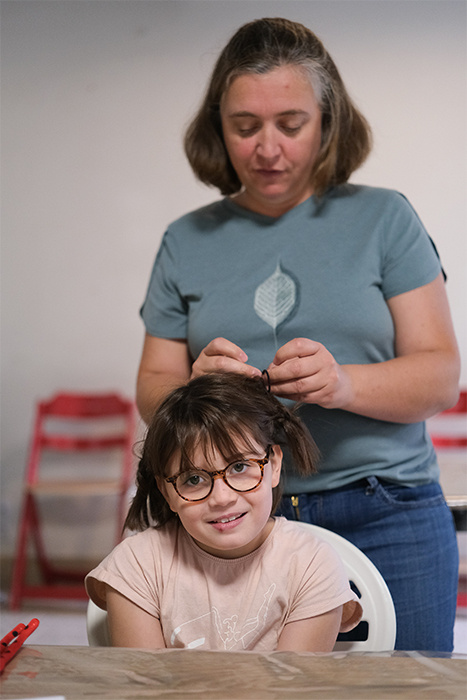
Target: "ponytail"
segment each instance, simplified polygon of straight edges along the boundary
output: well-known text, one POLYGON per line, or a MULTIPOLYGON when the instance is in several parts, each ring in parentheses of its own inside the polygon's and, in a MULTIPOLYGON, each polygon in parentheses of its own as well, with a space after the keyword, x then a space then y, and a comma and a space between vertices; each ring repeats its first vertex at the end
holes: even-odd
POLYGON ((278 411, 277 422, 281 430, 282 436, 278 435, 278 443, 284 442, 289 449, 297 472, 301 476, 307 476, 316 472, 319 458, 319 451, 308 429, 297 414, 298 404, 292 410, 278 401, 278 411))
POLYGON ((143 450, 142 456, 139 462, 136 478, 137 490, 129 509, 126 519, 124 523, 123 530, 141 531, 153 526, 163 526, 171 517, 172 513, 165 498, 159 489, 148 457, 147 440, 146 441, 143 450))

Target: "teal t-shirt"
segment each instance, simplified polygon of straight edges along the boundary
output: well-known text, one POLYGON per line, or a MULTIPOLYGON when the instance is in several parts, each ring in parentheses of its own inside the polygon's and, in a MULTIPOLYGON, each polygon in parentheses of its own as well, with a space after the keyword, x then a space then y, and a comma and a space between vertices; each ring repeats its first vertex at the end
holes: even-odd
MULTIPOLYGON (((227 198, 187 214, 170 225, 163 238, 152 273, 147 294, 141 313, 149 335, 187 340, 193 358, 215 337, 226 337, 247 352, 249 363, 262 370, 270 364, 278 348, 295 337, 308 337, 323 344, 340 364, 365 364, 385 361, 394 357, 394 328, 386 300, 431 282, 442 270, 435 248, 413 208, 401 194, 390 190, 346 184, 330 190, 320 201, 312 197, 277 219, 247 211, 227 198)), ((370 475, 410 485, 438 479, 436 458, 424 423, 398 424, 375 420, 340 410, 328 410, 307 403, 300 411, 321 452, 319 474, 304 480, 287 471, 286 493, 307 492, 338 487, 370 475)))

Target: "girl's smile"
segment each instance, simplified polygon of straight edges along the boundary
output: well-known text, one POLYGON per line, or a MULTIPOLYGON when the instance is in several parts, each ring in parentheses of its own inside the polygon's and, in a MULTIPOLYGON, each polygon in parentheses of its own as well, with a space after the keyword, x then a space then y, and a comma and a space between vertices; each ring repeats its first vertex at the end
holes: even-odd
POLYGON ((240 523, 241 519, 246 515, 246 513, 242 513, 238 515, 227 515, 220 519, 211 521, 212 525, 221 532, 231 528, 236 527, 236 525, 240 523))

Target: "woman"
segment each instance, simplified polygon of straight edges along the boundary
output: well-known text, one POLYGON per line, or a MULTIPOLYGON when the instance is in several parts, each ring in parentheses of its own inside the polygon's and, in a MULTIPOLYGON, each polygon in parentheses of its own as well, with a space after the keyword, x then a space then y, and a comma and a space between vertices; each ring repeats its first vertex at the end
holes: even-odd
POLYGON ((186 135, 185 150, 195 173, 203 182, 218 187, 225 199, 180 218, 168 228, 158 254, 142 312, 147 331, 138 378, 138 406, 147 421, 170 389, 206 372, 231 371, 257 375, 267 368, 271 391, 283 399, 302 402, 301 415, 321 451, 320 474, 301 479, 289 465, 281 513, 330 528, 352 541, 370 557, 385 577, 394 599, 398 624, 397 649, 452 650, 457 584, 457 544, 452 519, 439 487, 437 459, 425 429, 425 419, 455 403, 458 394, 459 360, 439 259, 430 239, 410 204, 398 192, 346 184, 367 156, 371 145, 370 128, 349 98, 334 63, 316 36, 302 25, 282 19, 262 19, 241 27, 220 55, 203 102, 186 135))

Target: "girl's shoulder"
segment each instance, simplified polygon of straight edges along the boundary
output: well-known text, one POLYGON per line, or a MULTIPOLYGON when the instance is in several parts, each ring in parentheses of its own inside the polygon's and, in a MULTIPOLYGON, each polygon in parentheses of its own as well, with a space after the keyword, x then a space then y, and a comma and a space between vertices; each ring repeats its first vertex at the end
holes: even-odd
POLYGON ((288 520, 282 516, 275 518, 276 522, 273 532, 276 550, 279 549, 284 552, 284 557, 297 558, 303 565, 308 567, 311 563, 314 566, 326 564, 332 567, 341 568, 341 559, 335 547, 329 542, 327 537, 323 537, 318 530, 306 523, 288 520))
POLYGON ((128 534, 115 549, 130 551, 135 553, 142 553, 150 551, 159 551, 163 550, 173 551, 174 545, 177 538, 177 530, 176 523, 169 524, 161 528, 150 527, 142 531, 128 534))
POLYGON ((327 543, 320 537, 318 532, 311 526, 306 523, 289 520, 282 516, 275 516, 275 527, 273 531, 274 538, 287 546, 297 543, 300 548, 305 545, 310 548, 318 550, 324 543, 327 547, 327 543))

